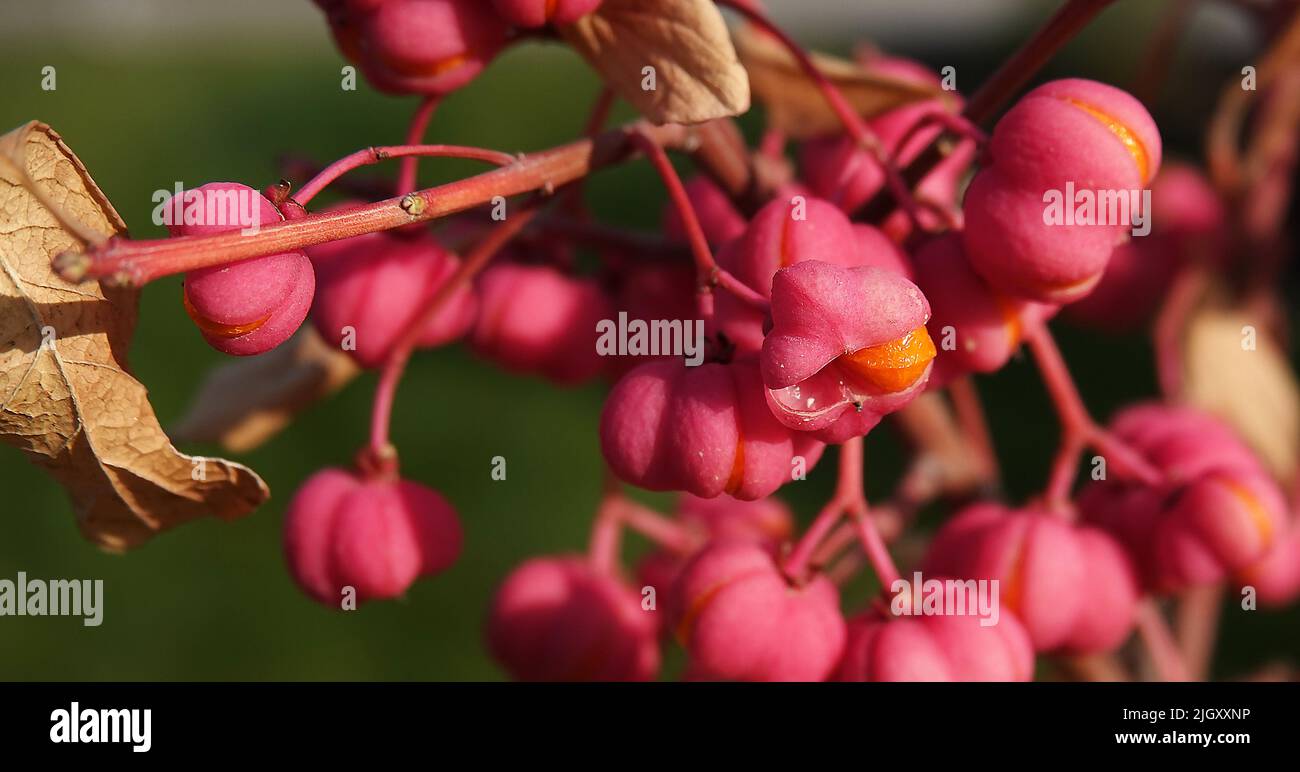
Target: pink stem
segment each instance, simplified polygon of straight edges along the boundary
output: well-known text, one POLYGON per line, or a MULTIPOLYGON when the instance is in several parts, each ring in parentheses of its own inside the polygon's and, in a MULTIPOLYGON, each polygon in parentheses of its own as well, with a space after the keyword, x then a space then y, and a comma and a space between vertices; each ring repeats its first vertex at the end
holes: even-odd
POLYGON ((372 452, 377 456, 392 455, 392 447, 389 439, 392 409, 397 388, 410 357, 426 327, 456 291, 486 266, 493 256, 535 217, 539 210, 538 205, 534 203, 514 213, 495 227, 467 256, 456 271, 437 290, 421 310, 406 325, 401 336, 388 356, 381 373, 372 409, 370 444, 372 452))
MULTIPOLYGON (((405 141, 406 145, 422 145, 428 126, 440 100, 438 96, 429 95, 425 97, 415 111, 409 126, 405 141)), ((405 157, 400 166, 395 191, 397 195, 403 195, 416 189, 416 185, 418 166, 418 156, 405 157)))
POLYGON ((845 514, 866 516, 866 503, 863 488, 863 439, 859 437, 847 441, 840 446, 839 474, 835 495, 819 512, 812 523, 785 560, 783 570, 789 580, 796 583, 803 582, 810 569, 813 557, 841 519, 845 514))
POLYGON ((292 200, 304 207, 326 187, 348 172, 360 167, 377 163, 392 158, 439 157, 458 158, 482 161, 500 166, 508 166, 518 159, 507 153, 467 146, 410 144, 412 145, 372 147, 353 153, 329 165, 300 189, 292 200))
POLYGON ((1153 599, 1148 598, 1139 605, 1137 621, 1138 633, 1161 680, 1168 682, 1181 682, 1190 680, 1190 674, 1167 623, 1160 610, 1153 599))
POLYGON ((619 513, 623 502, 619 493, 608 494, 603 498, 594 521, 588 551, 588 557, 594 571, 603 575, 613 575, 618 567, 621 542, 621 524, 619 513))
POLYGON ((633 135, 633 140, 658 173, 681 219, 696 264, 697 278, 700 289, 697 299, 702 319, 712 320, 712 306, 711 287, 719 285, 745 302, 759 309, 766 310, 769 304, 766 298, 740 281, 717 265, 698 217, 680 178, 663 148, 651 136, 638 132, 633 135))
POLYGON ((900 574, 874 521, 867 511, 864 503, 858 511, 852 512, 851 516, 864 552, 873 568, 884 594, 888 596, 892 593, 892 587, 900 578, 900 574))
POLYGON ((1159 485, 1164 477, 1139 454, 1098 426, 1089 414, 1066 363, 1045 324, 1040 322, 1026 326, 1025 341, 1033 353, 1040 375, 1056 409, 1062 430, 1061 444, 1053 464, 1045 497, 1048 505, 1060 511, 1068 510, 1069 493, 1084 449, 1090 445, 1108 458, 1109 470, 1149 485, 1159 485))
POLYGON ((664 548, 679 554, 689 554, 699 547, 700 541, 691 531, 679 522, 673 520, 635 502, 624 499, 620 512, 622 522, 632 529, 664 548))

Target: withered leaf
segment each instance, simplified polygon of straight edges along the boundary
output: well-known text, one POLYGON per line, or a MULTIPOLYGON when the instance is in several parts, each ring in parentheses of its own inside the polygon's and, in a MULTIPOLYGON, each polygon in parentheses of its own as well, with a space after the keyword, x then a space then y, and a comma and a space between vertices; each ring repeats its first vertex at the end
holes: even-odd
POLYGON ((606 0, 597 11, 560 30, 563 36, 602 76, 611 88, 653 122, 691 124, 742 114, 750 108, 749 80, 738 59, 724 20, 712 0, 606 0), (646 87, 652 76, 653 88, 646 87))
POLYGON ((1188 402, 1220 417, 1233 426, 1257 453, 1270 471, 1280 480, 1290 481, 1300 465, 1300 388, 1282 350, 1268 335, 1265 324, 1242 310, 1218 305, 1208 305, 1196 311, 1189 321, 1184 336, 1184 357, 1183 398, 1188 402))
POLYGON ((101 238, 125 232, 124 224, 75 155, 49 126, 33 121, 0 137, 0 440, 21 449, 29 459, 52 474, 70 494, 82 535, 105 549, 121 552, 175 525, 207 514, 229 519, 249 513, 270 495, 265 482, 247 467, 217 458, 191 457, 177 452, 162 430, 147 399, 147 390, 126 371, 126 355, 137 314, 137 294, 130 290, 104 288, 93 282, 68 284, 51 271, 52 256, 81 245, 69 228, 101 238))
MULTIPOLYGON (((780 42, 763 32, 746 25, 735 30, 733 37, 741 61, 748 72, 753 93, 767 110, 769 124, 795 140, 841 131, 842 125, 824 97, 780 42)), ((851 106, 862 116, 870 118, 915 101, 938 99, 951 103, 956 108, 956 95, 941 88, 871 73, 855 62, 812 52, 813 63, 840 91, 851 106)))
POLYGON ((224 363, 209 373, 185 416, 171 431, 180 442, 215 442, 232 452, 246 452, 264 443, 286 426, 298 412, 341 388, 358 375, 360 368, 349 355, 325 342, 312 326, 306 325, 288 341, 269 352, 224 363))

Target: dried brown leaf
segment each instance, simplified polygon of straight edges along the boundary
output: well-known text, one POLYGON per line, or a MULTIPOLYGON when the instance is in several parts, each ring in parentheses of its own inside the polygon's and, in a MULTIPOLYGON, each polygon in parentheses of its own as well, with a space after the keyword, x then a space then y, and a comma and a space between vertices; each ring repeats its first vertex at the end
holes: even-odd
POLYGON ((51 257, 82 243, 71 232, 103 238, 125 232, 124 224, 75 155, 49 126, 33 121, 0 137, 0 440, 18 448, 57 479, 70 494, 82 534, 105 549, 119 551, 137 545, 171 526, 208 514, 228 519, 247 514, 269 496, 267 486, 250 468, 220 459, 192 457, 179 453, 164 434, 147 399, 147 390, 126 371, 126 354, 137 315, 137 294, 130 290, 104 288, 95 283, 68 284, 51 271, 51 257))
POLYGON ((1197 311, 1189 321, 1185 332, 1183 398, 1190 403, 1216 415, 1234 426, 1275 476, 1282 481, 1291 480, 1300 465, 1300 388, 1283 352, 1268 336, 1265 324, 1239 309, 1210 305, 1197 311), (1254 348, 1249 347, 1252 329, 1254 348))
POLYGON ((361 371, 353 359, 344 352, 327 344, 309 324, 287 342, 262 355, 237 359, 221 365, 209 373, 186 414, 171 432, 177 440, 187 442, 216 442, 231 452, 246 452, 264 443, 286 426, 296 414, 350 382, 361 371))
MULTIPOLYGON (((841 131, 842 125, 822 94, 810 81, 797 62, 779 42, 763 32, 745 26, 737 29, 733 36, 740 59, 748 73, 754 95, 767 108, 769 124, 795 140, 841 131)), ((849 103, 860 115, 869 118, 916 101, 939 99, 950 103, 956 109, 957 101, 954 94, 939 87, 873 74, 857 63, 813 52, 811 56, 815 65, 840 91, 849 103)))
POLYGON ((599 10, 560 30, 563 36, 603 77, 611 88, 653 122, 691 124, 742 114, 750 108, 749 80, 738 59, 725 23, 713 0, 605 0, 599 10), (644 89, 645 67, 654 67, 654 89, 644 89))

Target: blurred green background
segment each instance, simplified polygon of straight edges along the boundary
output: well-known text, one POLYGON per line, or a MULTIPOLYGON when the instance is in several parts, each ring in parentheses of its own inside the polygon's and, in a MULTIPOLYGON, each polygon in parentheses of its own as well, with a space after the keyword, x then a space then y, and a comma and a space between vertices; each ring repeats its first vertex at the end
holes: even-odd
MULTIPOLYGON (((103 555, 79 537, 63 491, 10 448, 0 446, 0 578, 99 578, 105 581, 104 624, 86 629, 77 618, 0 617, 0 679, 500 679, 480 644, 484 617, 494 584, 527 555, 583 550, 601 480, 596 431, 603 386, 563 392, 538 381, 509 377, 454 347, 416 358, 399 394, 394 430, 406 475, 440 489, 458 507, 467 532, 464 555, 447 575, 417 583, 406 598, 343 614, 322 609, 295 590, 281 561, 279 532, 284 505, 299 482, 321 466, 345 464, 365 437, 373 378, 366 376, 243 459, 266 479, 274 493, 270 503, 239 523, 199 522, 177 529, 124 557, 103 555), (490 459, 501 454, 509 463, 508 481, 490 480, 490 459)), ((287 151, 327 161, 362 147, 399 141, 414 100, 339 89, 339 60, 318 18, 316 29, 285 42, 266 35, 219 34, 197 42, 160 34, 135 44, 75 36, 9 35, 0 47, 0 132, 35 117, 54 125, 84 162, 138 238, 162 235, 149 221, 154 190, 232 179, 260 187, 279 178, 276 158, 287 151), (40 70, 45 64, 57 67, 57 91, 40 90, 40 70)), ((530 44, 503 55, 478 82, 447 100, 434 120, 430 140, 513 150, 548 148, 578 134, 598 83, 577 58, 557 46, 530 44)), ((179 417, 206 371, 224 358, 204 345, 180 306, 178 278, 147 287, 131 362, 165 426, 179 417)), ((1012 498, 1039 489, 1056 439, 1053 415, 1028 362, 1020 360, 981 382, 1012 498)), ((1096 414, 1155 393, 1150 351, 1141 338, 1112 339, 1063 328, 1060 341, 1096 414)), ((1049 71, 1128 84, 1139 65, 1143 40, 1161 3, 1131 2, 1104 15, 1049 71)), ((1186 49, 1156 115, 1174 152, 1196 156, 1201 125, 1221 83, 1240 68, 1240 61, 1193 46, 1186 49)), ((907 40, 886 43, 891 50, 958 67, 959 87, 969 92, 1054 4, 1029 3, 1014 23, 910 46, 907 40)), ((1246 613, 1229 604, 1217 671, 1225 677, 1300 650, 1296 614, 1246 613)), ((653 229, 664 197, 646 164, 633 164, 593 178, 587 199, 604 220, 653 229)), ((887 495, 905 460, 887 428, 868 438, 868 488, 875 497, 887 495)), ((805 483, 787 486, 782 494, 806 520, 829 493, 834 459, 829 456, 805 483)), ((472 173, 474 165, 425 161, 421 176, 430 183, 472 173)), ((819 36, 806 42, 841 53, 873 33, 865 27, 856 39, 819 36)), ((862 578, 846 591, 850 603, 869 591, 862 578)), ((756 112, 743 120, 752 137, 761 124, 756 112)))

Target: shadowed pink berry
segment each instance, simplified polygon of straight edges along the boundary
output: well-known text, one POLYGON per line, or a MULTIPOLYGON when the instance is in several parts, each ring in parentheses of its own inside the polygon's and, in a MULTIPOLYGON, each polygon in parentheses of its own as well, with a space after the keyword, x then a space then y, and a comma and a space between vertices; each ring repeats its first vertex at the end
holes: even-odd
POLYGON ((923 390, 936 351, 925 327, 931 308, 918 288, 900 275, 874 267, 846 268, 813 260, 777 272, 772 289, 772 328, 763 343, 761 362, 768 403, 775 417, 787 427, 808 432, 824 442, 836 443, 868 433, 884 415, 901 408, 923 390))
POLYGON ((462 545, 462 531, 454 510, 440 494, 422 485, 407 480, 365 479, 342 469, 328 468, 314 474, 300 487, 289 504, 284 520, 284 546, 287 563, 294 580, 306 593, 326 606, 341 607, 347 587, 355 590, 357 602, 396 597, 404 593, 416 578, 442 572, 456 560, 462 545))
POLYGON ((980 626, 980 617, 973 615, 946 615, 886 618, 872 611, 850 621, 845 651, 836 673, 836 680, 859 682, 1024 682, 1032 680, 1034 669, 1034 652, 1028 635, 1014 614, 1002 610, 995 625, 980 626))
POLYGON ((684 570, 674 586, 671 606, 676 634, 690 655, 692 672, 705 679, 753 681, 821 681, 831 675, 841 655, 845 639, 845 623, 839 609, 838 591, 825 577, 818 576, 802 587, 791 586, 766 550, 752 542, 717 542, 696 555, 684 570))
POLYGON ((962 511, 945 524, 933 538, 922 572, 961 579, 998 580, 1001 608, 1012 611, 1023 624, 1037 651, 1108 652, 1123 643, 1134 626, 1139 592, 1137 574, 1117 541, 1097 528, 1075 526, 1049 513, 1030 509, 1011 510, 996 504, 975 504, 962 511))
POLYGON ((1066 314, 1072 321, 1105 331, 1124 332, 1136 330, 1152 318, 1180 267, 1198 258, 1213 264, 1221 263, 1226 250, 1227 227, 1224 206, 1208 180, 1195 168, 1182 164, 1166 164, 1152 184, 1152 232, 1146 236, 1133 238, 1115 249, 1100 281, 1090 294, 1066 307, 1066 314))
MULTIPOLYGON (((633 261, 619 268, 617 285, 615 289, 614 314, 626 313, 629 324, 637 320, 649 325, 658 320, 696 320, 699 314, 695 301, 697 293, 696 273, 693 265, 683 262, 633 261)), ((646 356, 628 355, 602 357, 608 362, 611 379, 615 381, 630 370, 648 361, 646 356)))
POLYGON ((613 316, 611 304, 601 287, 591 280, 567 276, 552 267, 500 264, 485 271, 478 282, 479 314, 469 340, 475 352, 513 372, 541 375, 559 384, 578 384, 595 378, 606 365, 597 352, 597 323, 613 316))
POLYGON ((1275 482, 1233 431, 1216 419, 1192 409, 1151 404, 1128 408, 1113 419, 1110 429, 1165 475, 1168 484, 1156 488, 1112 478, 1091 483, 1082 490, 1078 504, 1084 517, 1114 534, 1132 555, 1148 587, 1161 592, 1217 582, 1263 558, 1286 532, 1287 505, 1275 482))
POLYGON ((660 612, 643 610, 641 596, 616 578, 598 573, 581 557, 550 557, 530 559, 512 572, 497 591, 488 619, 487 640, 491 654, 514 679, 524 681, 645 681, 655 678, 659 665, 656 618, 660 612))
POLYGON ((502 18, 512 24, 522 27, 539 27, 548 24, 569 24, 594 11, 601 5, 602 0, 492 0, 492 5, 502 18))
POLYGON ((974 177, 964 200, 964 243, 973 268, 998 291, 1044 302, 1067 302, 1085 296, 1100 278, 1115 247, 1126 239, 1133 224, 1119 216, 1130 207, 1111 207, 1100 194, 1130 194, 1146 187, 1161 165, 1161 140, 1154 121, 1136 99, 1121 90, 1093 81, 1069 79, 1047 83, 1026 94, 996 125, 987 151, 992 162, 974 177), (1063 224, 1049 218, 1053 196, 1062 209, 1069 208, 1075 222, 1063 224), (1086 211, 1074 201, 1082 190, 1102 203, 1086 211))
POLYGON ((602 452, 612 471, 628 483, 652 490, 682 490, 707 499, 726 493, 741 499, 761 499, 792 479, 797 455, 804 460, 803 468, 810 471, 822 453, 823 444, 779 424, 767 408, 756 362, 742 358, 727 364, 709 363, 689 368, 676 358, 644 363, 621 378, 608 397, 601 416, 600 432, 602 452))
MULTIPOLYGON (((746 221, 727 195, 716 183, 704 176, 698 176, 684 182, 684 187, 707 240, 713 246, 720 246, 740 236, 746 228, 746 221)), ((680 213, 670 202, 665 207, 662 219, 662 230, 665 236, 675 242, 686 244, 687 239, 680 213)))
MULTIPOLYGON (((316 279, 311 263, 300 250, 191 271, 186 275, 182 299, 187 312, 211 347, 231 355, 246 356, 266 352, 289 338, 303 322, 312 303, 316 279)), ((182 194, 180 199, 164 205, 174 214, 169 230, 173 236, 200 235, 263 227, 283 220, 277 208, 257 191, 238 183, 210 183, 182 194)))
MULTIPOLYGON (((406 329, 460 265, 457 257, 443 248, 427 231, 414 234, 375 233, 310 248, 319 283, 312 311, 312 321, 326 340, 343 348, 362 366, 370 368, 381 366, 406 329)), ((423 330, 418 344, 424 347, 443 345, 462 337, 473 323, 478 301, 469 285, 459 287, 423 330)))

